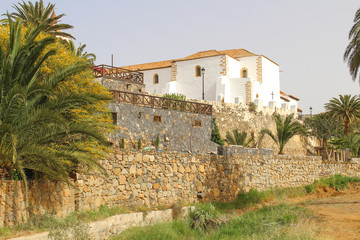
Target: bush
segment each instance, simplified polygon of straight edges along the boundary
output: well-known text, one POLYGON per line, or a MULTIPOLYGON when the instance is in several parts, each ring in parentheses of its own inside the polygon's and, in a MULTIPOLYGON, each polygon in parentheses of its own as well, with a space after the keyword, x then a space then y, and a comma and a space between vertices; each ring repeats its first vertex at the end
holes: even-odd
POLYGON ((213 120, 213 126, 211 136, 211 141, 216 143, 220 145, 221 146, 225 145, 224 144, 224 140, 221 137, 218 126, 217 125, 215 117, 213 120))
POLYGON ((226 221, 225 217, 221 216, 217 210, 216 209, 214 205, 210 204, 203 204, 205 205, 200 205, 195 208, 195 210, 190 210, 189 215, 189 223, 191 228, 203 231, 207 231, 216 227, 219 226, 226 221))
POLYGON ((185 101, 186 100, 186 96, 182 94, 178 93, 166 93, 168 94, 163 94, 163 97, 166 98, 172 99, 185 101))
POLYGON ((240 192, 234 201, 235 208, 243 208, 258 204, 265 200, 266 198, 265 194, 263 192, 259 192, 259 191, 255 189, 251 189, 248 193, 240 192))

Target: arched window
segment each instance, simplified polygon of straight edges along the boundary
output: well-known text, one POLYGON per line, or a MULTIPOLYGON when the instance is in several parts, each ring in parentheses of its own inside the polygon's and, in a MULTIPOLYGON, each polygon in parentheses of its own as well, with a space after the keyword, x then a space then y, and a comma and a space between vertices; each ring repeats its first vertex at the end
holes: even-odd
POLYGON ((153 84, 158 84, 159 82, 159 78, 158 74, 154 74, 153 80, 153 84))
POLYGON ((248 69, 246 68, 242 68, 241 71, 241 78, 248 78, 248 69))
POLYGON ((201 75, 201 66, 196 66, 195 69, 195 75, 196 77, 200 77, 201 75))

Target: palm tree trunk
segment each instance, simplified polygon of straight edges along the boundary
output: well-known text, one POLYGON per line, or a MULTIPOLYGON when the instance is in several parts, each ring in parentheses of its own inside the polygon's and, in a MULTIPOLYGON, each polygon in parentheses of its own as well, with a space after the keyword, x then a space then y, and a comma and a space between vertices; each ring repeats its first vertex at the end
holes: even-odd
POLYGON ((348 119, 344 119, 344 130, 346 137, 349 133, 350 129, 349 130, 350 120, 348 119))

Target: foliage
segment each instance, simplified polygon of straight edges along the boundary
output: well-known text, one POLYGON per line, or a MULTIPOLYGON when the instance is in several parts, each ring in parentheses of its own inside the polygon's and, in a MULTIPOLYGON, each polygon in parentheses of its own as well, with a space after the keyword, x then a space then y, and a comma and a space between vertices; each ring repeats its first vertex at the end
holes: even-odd
POLYGON ((176 93, 167 93, 162 95, 164 96, 162 97, 172 99, 185 101, 186 100, 186 96, 184 94, 176 93))
POLYGON ((154 143, 156 150, 158 150, 160 142, 159 134, 158 134, 154 142, 154 143))
POLYGON ((337 191, 342 190, 349 187, 349 183, 360 182, 360 178, 356 177, 352 177, 344 176, 337 174, 328 178, 323 178, 318 181, 319 180, 314 181, 314 183, 309 185, 305 186, 305 188, 308 193, 312 193, 320 188, 331 188, 336 190, 337 191))
POLYGON ((82 222, 78 221, 74 222, 76 223, 69 223, 65 225, 56 226, 51 229, 49 233, 48 238, 51 240, 91 240, 91 238, 89 234, 90 227, 82 222))
POLYGON ((313 115, 313 116, 306 118, 305 117, 304 123, 305 127, 309 130, 308 132, 310 135, 315 137, 319 139, 321 147, 327 146, 327 142, 332 138, 336 137, 340 137, 342 134, 342 125, 341 121, 337 118, 330 118, 325 114, 321 114, 313 115))
POLYGON ((325 108, 327 111, 326 113, 328 117, 336 117, 342 119, 344 124, 344 131, 345 135, 348 135, 350 131, 350 125, 354 119, 359 118, 360 116, 360 100, 358 96, 344 95, 339 95, 339 99, 335 98, 333 98, 329 101, 330 102, 325 104, 325 108))
POLYGON ((344 136, 340 138, 332 139, 329 142, 329 144, 335 148, 335 149, 342 150, 349 148, 353 156, 358 156, 358 154, 360 146, 360 135, 358 134, 351 133, 350 135, 344 136))
POLYGON ((150 226, 130 228, 112 239, 142 239, 156 239, 163 240, 172 239, 176 240, 187 239, 203 239, 201 240, 230 239, 311 239, 315 233, 311 232, 301 225, 311 217, 311 213, 304 208, 281 204, 269 207, 264 207, 256 211, 248 212, 240 216, 235 216, 226 223, 219 226, 211 231, 205 233, 200 230, 190 228, 187 221, 176 221, 164 223, 160 223, 150 226))
POLYGON ((190 209, 189 214, 189 224, 192 229, 196 229, 202 231, 208 231, 223 224, 226 220, 227 219, 219 214, 219 213, 216 209, 212 204, 201 204, 203 205, 199 205, 194 209, 190 209))
POLYGON ((95 54, 91 53, 89 53, 86 51, 84 51, 86 46, 86 44, 82 44, 80 43, 78 48, 76 48, 74 42, 71 40, 69 40, 68 42, 67 40, 69 51, 79 58, 84 59, 85 59, 90 62, 89 63, 93 64, 93 63, 96 59, 96 58, 95 54))
POLYGON ((58 39, 42 33, 44 24, 37 27, 23 28, 19 21, 14 22, 8 17, 8 25, 1 28, 0 38, 2 50, 0 56, 0 167, 6 170, 16 169, 25 183, 25 192, 27 192, 27 176, 55 179, 68 182, 68 173, 75 170, 80 166, 84 170, 97 168, 102 169, 97 160, 105 154, 104 148, 100 149, 96 146, 107 146, 107 141, 104 135, 108 130, 105 124, 98 119, 104 119, 103 115, 105 100, 109 99, 108 95, 100 91, 94 91, 90 89, 102 89, 93 84, 83 85, 89 79, 88 63, 77 58, 71 59, 72 64, 66 65, 67 61, 58 62, 64 56, 70 56, 65 52, 58 52, 58 39), (102 107, 103 112, 98 111, 97 105, 102 107), (77 87, 69 88, 72 84, 77 87), (71 82, 79 79, 77 83, 71 82))
MULTIPOLYGON (((55 8, 55 4, 49 3, 45 8, 44 4, 42 0, 34 2, 36 3, 34 4, 30 1, 27 3, 23 1, 12 7, 17 11, 11 13, 10 16, 13 21, 20 20, 25 27, 37 27, 41 25, 45 26, 41 30, 52 35, 75 39, 72 35, 62 31, 64 30, 71 29, 74 27, 68 24, 60 24, 60 19, 65 16, 65 14, 61 14, 57 16, 53 16, 55 8)), ((8 23, 8 21, 4 21, 2 22, 8 23)))
POLYGON ((249 102, 248 104, 248 108, 249 112, 255 112, 256 110, 256 104, 253 102, 249 102))
POLYGON ((216 143, 220 145, 221 146, 222 146, 224 145, 224 141, 221 137, 219 129, 215 118, 213 118, 213 126, 211 136, 211 141, 216 143))
POLYGON ((244 131, 243 130, 240 134, 238 131, 238 129, 234 129, 236 130, 233 130, 233 134, 232 136, 228 130, 226 133, 226 137, 225 141, 230 145, 240 145, 245 147, 249 146, 252 141, 253 143, 253 138, 251 138, 246 141, 247 133, 244 131))
POLYGON ((283 121, 280 115, 279 114, 275 114, 273 115, 276 125, 276 135, 274 135, 271 131, 267 129, 263 129, 261 132, 270 136, 273 140, 279 147, 279 153, 277 154, 283 154, 284 147, 291 138, 296 135, 305 133, 304 127, 297 121, 294 121, 294 116, 293 114, 287 115, 283 121))
POLYGON ((358 9, 355 15, 354 22, 354 24, 351 29, 348 36, 350 41, 348 45, 344 54, 344 60, 348 62, 348 65, 350 72, 354 82, 359 72, 360 62, 360 9, 358 9))

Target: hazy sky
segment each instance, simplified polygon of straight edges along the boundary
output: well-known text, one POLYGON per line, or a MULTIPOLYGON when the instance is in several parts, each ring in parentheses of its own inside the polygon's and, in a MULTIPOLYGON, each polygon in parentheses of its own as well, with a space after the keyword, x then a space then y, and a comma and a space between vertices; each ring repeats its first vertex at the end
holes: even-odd
MULTIPOLYGON (((76 29, 69 31, 79 42, 87 45, 87 51, 97 54, 97 64, 111 64, 111 54, 114 54, 114 65, 119 66, 180 58, 199 51, 215 49, 219 50, 243 48, 257 54, 265 55, 280 65, 281 89, 301 99, 299 104, 305 114, 309 113, 309 107, 313 107, 313 112, 323 111, 323 105, 333 97, 338 97, 339 94, 358 94, 360 89, 359 82, 353 82, 349 74, 347 66, 343 61, 343 54, 348 43, 348 33, 352 25, 355 12, 360 6, 359 0, 206 0, 138 0, 127 1, 115 0, 53 0, 52 3, 56 3, 56 14, 66 13, 62 22, 72 24, 76 29)), ((13 11, 11 6, 18 1, 10 0, 0 0, 0 12, 13 11)))

